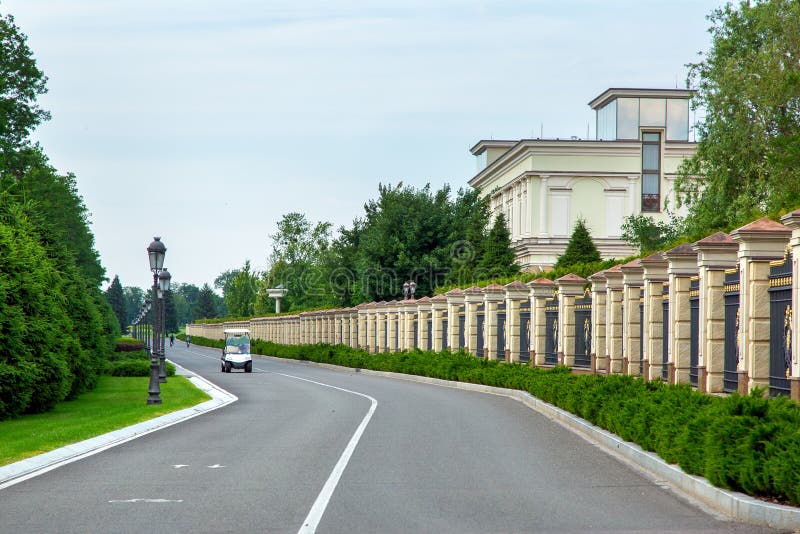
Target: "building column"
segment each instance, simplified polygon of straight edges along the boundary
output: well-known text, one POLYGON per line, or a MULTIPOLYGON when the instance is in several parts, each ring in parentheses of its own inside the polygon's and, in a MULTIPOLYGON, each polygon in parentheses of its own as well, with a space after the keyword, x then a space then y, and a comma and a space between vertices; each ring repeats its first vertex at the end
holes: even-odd
MULTIPOLYGON (((800 208, 781 217, 781 222, 792 230, 792 234, 789 246, 791 247, 792 255, 792 274, 793 286, 791 306, 793 311, 791 328, 793 333, 800 333, 800 290, 797 285, 800 285, 800 208)), ((800 402, 800 343, 793 340, 791 357, 792 361, 790 383, 790 395, 793 400, 800 402)))
POLYGON ((617 265, 605 271, 604 276, 606 280, 606 347, 608 367, 606 372, 616 374, 623 373, 623 292, 624 286, 621 265, 617 265))
POLYGON ((603 271, 588 276, 588 281, 591 282, 592 308, 591 322, 592 326, 591 367, 593 373, 607 374, 608 366, 606 344, 606 301, 607 283, 603 271))
POLYGON ((637 195, 637 184, 640 179, 639 175, 628 176, 629 209, 632 215, 636 215, 640 213, 641 204, 640 199, 637 195))
POLYGON ((738 244, 725 232, 718 232, 694 243, 691 248, 697 253, 699 275, 700 308, 698 390, 711 393, 723 392, 724 382, 725 331, 725 270, 735 268, 737 264, 737 256, 738 244))
POLYGON ((691 278, 698 275, 697 254, 692 248, 690 244, 684 244, 670 250, 665 253, 668 263, 669 289, 669 318, 670 322, 669 343, 668 383, 672 384, 685 383, 690 383, 691 325, 690 296, 691 278))
POLYGON ((539 216, 539 237, 548 237, 549 233, 547 229, 548 209, 548 182, 549 176, 543 174, 540 178, 540 184, 539 193, 540 197, 539 216))
POLYGON ((531 237, 533 232, 533 202, 532 197, 533 193, 532 180, 531 176, 526 176, 524 180, 525 188, 525 198, 526 202, 525 213, 525 237, 531 237))
POLYGON ((740 379, 744 378, 748 388, 748 393, 756 387, 769 387, 770 347, 770 312, 769 283, 770 261, 783 259, 784 251, 792 235, 790 228, 766 218, 762 218, 731 232, 731 238, 739 244, 738 255, 740 274, 740 325, 739 338, 743 356, 740 360, 740 379))
POLYGON ((658 252, 640 260, 643 270, 644 303, 644 315, 643 344, 644 350, 643 359, 644 379, 649 380, 660 380, 662 375, 663 323, 663 291, 664 283, 668 281, 667 271, 668 263, 662 252, 658 252))

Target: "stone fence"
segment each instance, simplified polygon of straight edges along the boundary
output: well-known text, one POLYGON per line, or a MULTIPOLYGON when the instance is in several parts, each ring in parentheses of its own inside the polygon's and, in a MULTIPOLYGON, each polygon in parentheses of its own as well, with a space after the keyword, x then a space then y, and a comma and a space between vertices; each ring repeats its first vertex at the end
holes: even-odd
POLYGON ((800 401, 800 367, 797 344, 792 344, 792 331, 800 330, 799 317, 791 312, 800 305, 800 293, 793 281, 800 279, 800 209, 781 217, 782 224, 763 218, 726 234, 719 232, 691 244, 684 245, 593 274, 587 280, 571 274, 553 281, 547 279, 453 290, 432 298, 360 304, 354 308, 334 309, 224 323, 188 325, 186 334, 221 340, 224 327, 248 327, 254 338, 285 344, 330 343, 362 348, 374 353, 419 348, 425 350, 463 349, 480 357, 545 367, 564 364, 582 373, 623 373, 671 383, 689 383, 700 391, 712 393, 739 392, 745 394, 757 387, 767 388, 772 395, 788 395, 800 401))

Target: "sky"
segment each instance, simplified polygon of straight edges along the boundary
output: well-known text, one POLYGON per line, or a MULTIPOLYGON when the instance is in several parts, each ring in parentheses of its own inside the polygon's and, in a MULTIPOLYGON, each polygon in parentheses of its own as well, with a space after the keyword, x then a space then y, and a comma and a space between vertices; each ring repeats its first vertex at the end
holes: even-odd
POLYGON ((724 2, 700 0, 534 0, 523 1, 435 0, 373 1, 325 0, 0 0, 0 13, 14 16, 48 81, 49 92, 39 101, 53 115, 34 134, 58 172, 73 172, 90 216, 96 246, 110 281, 117 274, 123 286, 148 287, 152 282, 145 248, 158 235, 167 247, 166 262, 174 283, 209 284, 223 271, 242 267, 247 259, 257 271, 267 268, 277 221, 288 212, 303 212, 310 222, 329 221, 337 229, 362 216, 364 203, 377 197, 379 183, 461 188, 476 174, 476 161, 468 149, 481 139, 560 138, 595 136, 594 113, 586 104, 609 87, 685 88, 687 68, 710 43, 706 16, 724 2))

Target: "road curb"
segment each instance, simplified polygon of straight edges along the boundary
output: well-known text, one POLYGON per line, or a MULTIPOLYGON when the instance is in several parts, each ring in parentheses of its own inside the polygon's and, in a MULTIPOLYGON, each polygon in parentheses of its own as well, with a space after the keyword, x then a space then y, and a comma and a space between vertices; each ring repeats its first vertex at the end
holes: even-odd
MULTIPOLYGON (((503 396, 516 400, 583 437, 641 472, 658 484, 672 489, 694 503, 698 501, 704 506, 730 519, 752 525, 783 529, 800 529, 800 508, 764 502, 744 494, 715 487, 702 477, 687 474, 675 465, 668 464, 656 454, 644 450, 637 445, 623 440, 617 436, 559 408, 522 391, 470 383, 457 382, 434 378, 390 372, 348 368, 329 364, 295 360, 289 360, 314 366, 429 384, 434 385, 503 396)), ((286 362, 284 358, 261 356, 266 359, 286 362)))
POLYGON ((176 374, 184 376, 198 388, 213 398, 191 407, 180 410, 72 444, 17 462, 0 467, 0 490, 62 466, 148 434, 220 408, 238 400, 236 396, 212 383, 204 378, 176 364, 176 374))

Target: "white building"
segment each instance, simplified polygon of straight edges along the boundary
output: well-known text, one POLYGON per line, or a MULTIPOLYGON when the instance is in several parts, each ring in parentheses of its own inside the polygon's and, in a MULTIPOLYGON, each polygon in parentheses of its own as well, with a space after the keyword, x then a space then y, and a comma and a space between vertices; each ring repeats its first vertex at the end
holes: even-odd
POLYGON ((603 258, 622 258, 635 252, 621 238, 621 226, 625 216, 642 213, 659 220, 666 220, 665 207, 675 208, 674 182, 680 162, 696 153, 696 143, 689 141, 689 100, 693 91, 672 89, 625 89, 611 88, 588 103, 596 112, 596 140, 564 139, 481 140, 470 150, 479 160, 480 171, 468 183, 485 195, 490 195, 493 213, 505 213, 518 261, 524 270, 534 271, 550 267, 565 249, 575 223, 579 216, 584 219, 603 258))

